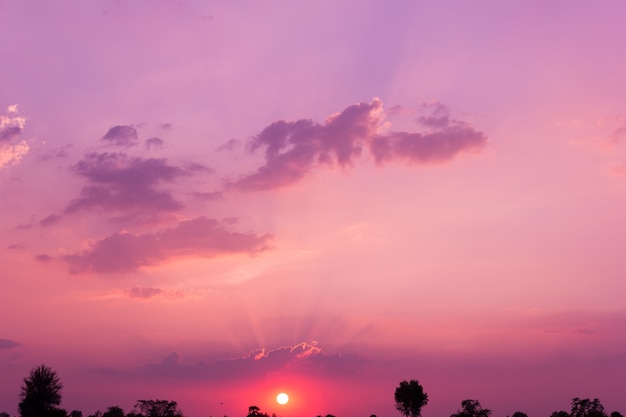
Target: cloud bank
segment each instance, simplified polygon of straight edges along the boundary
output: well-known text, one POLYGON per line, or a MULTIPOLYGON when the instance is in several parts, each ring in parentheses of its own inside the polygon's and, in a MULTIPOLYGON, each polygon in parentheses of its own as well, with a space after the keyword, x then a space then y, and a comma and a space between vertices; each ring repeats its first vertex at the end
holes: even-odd
POLYGON ((301 180, 317 167, 330 166, 349 167, 367 149, 378 165, 399 161, 415 164, 429 164, 446 162, 463 153, 480 151, 486 145, 487 139, 486 135, 465 122, 450 118, 449 108, 437 102, 426 107, 432 114, 419 118, 419 124, 426 132, 388 131, 381 100, 375 98, 369 103, 360 103, 349 106, 341 112, 330 116, 321 124, 305 119, 290 122, 282 120, 272 123, 248 143, 248 149, 252 152, 264 150, 264 164, 253 173, 239 179, 232 184, 234 188, 245 191, 268 190, 293 184, 301 180))

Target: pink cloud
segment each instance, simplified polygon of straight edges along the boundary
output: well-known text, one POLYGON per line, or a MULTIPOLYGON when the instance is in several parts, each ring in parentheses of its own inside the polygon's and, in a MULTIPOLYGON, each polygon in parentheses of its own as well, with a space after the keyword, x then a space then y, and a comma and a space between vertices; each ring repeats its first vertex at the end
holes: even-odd
POLYGON ((251 233, 245 234, 228 230, 223 222, 202 216, 191 220, 184 221, 172 228, 156 233, 139 234, 125 233, 114 233, 92 244, 90 248, 80 253, 65 256, 63 260, 69 264, 72 272, 78 273, 91 271, 102 274, 133 271, 145 266, 161 264, 172 258, 189 257, 202 257, 209 258, 221 255, 240 253, 254 253, 267 250, 272 236, 267 234, 262 236, 258 236, 251 233))
POLYGON ((146 149, 150 149, 155 148, 159 149, 163 147, 164 143, 165 142, 161 139, 157 137, 153 137, 151 138, 150 138, 145 141, 145 145, 146 149))
POLYGON ((82 189, 81 195, 67 206, 66 213, 73 213, 83 209, 96 208, 106 209, 115 211, 156 212, 164 211, 168 212, 180 210, 184 205, 173 198, 169 192, 156 189, 157 184, 164 182, 171 182, 180 177, 190 175, 187 170, 170 165, 163 159, 156 159, 130 158, 121 153, 89 153, 73 167, 73 171, 86 179, 91 183, 82 189))
POLYGON ((137 144, 138 138, 137 130, 134 127, 125 125, 119 125, 111 128, 106 133, 101 140, 107 141, 111 144, 115 146, 128 147, 133 146, 137 144))
MULTIPOLYGON (((331 116, 322 124, 305 119, 289 122, 281 120, 273 123, 267 127, 248 144, 250 151, 265 149, 265 163, 255 172, 236 181, 232 186, 245 191, 270 189, 290 185, 301 180, 317 167, 337 165, 344 168, 350 166, 362 153, 363 149, 368 149, 378 164, 399 161, 421 164, 446 162, 464 152, 481 150, 486 144, 487 138, 485 134, 474 129, 466 122, 451 119, 448 108, 440 103, 428 105, 431 115, 420 117, 419 124, 430 130, 424 133, 402 131, 383 133, 388 127, 384 119, 385 113, 379 98, 369 103, 359 103, 348 107, 340 113, 331 116)), ((399 113, 395 107, 393 113, 399 113)))

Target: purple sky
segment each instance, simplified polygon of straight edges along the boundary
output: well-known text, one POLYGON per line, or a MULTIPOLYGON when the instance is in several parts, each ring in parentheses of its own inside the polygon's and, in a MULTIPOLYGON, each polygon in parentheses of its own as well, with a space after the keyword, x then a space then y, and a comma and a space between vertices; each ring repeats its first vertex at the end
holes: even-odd
POLYGON ((62 407, 90 414, 116 404, 129 411, 137 399, 175 399, 187 417, 242 417, 250 404, 283 417, 396 415, 392 393, 401 380, 419 379, 430 398, 423 417, 451 415, 465 398, 476 398, 499 417, 522 411, 533 417, 568 409, 572 397, 599 398, 607 410, 626 412, 626 309, 624 305, 626 260, 626 82, 626 4, 622 1, 295 1, 79 1, 45 2, 0 0, 0 348, 0 410, 16 416, 20 383, 32 367, 45 362, 58 372, 64 386, 62 407), (282 407, 273 398, 283 390, 292 400, 282 407))

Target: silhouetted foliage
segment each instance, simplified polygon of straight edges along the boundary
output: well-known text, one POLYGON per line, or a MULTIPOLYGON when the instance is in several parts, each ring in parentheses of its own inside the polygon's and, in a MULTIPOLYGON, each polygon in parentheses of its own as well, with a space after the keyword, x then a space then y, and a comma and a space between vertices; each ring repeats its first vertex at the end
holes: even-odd
POLYGON ((30 371, 29 377, 24 379, 20 394, 19 410, 21 417, 64 417, 67 415, 66 411, 57 407, 61 402, 61 391, 63 387, 56 372, 45 365, 40 365, 30 371))
MULTIPOLYGON (((87 417, 102 417, 102 412, 98 410, 97 411, 87 417)), ((129 414, 129 415, 130 416, 132 413, 129 414)))
POLYGON ((610 417, 624 417, 620 412, 614 411, 610 414, 610 417))
POLYGON ((462 408, 455 413, 449 417, 489 417, 492 411, 488 409, 483 409, 480 404, 478 400, 468 399, 461 402, 462 408))
POLYGON ((83 415, 82 411, 78 410, 72 410, 69 414, 68 416, 71 417, 83 417, 83 415))
POLYGON ((101 417, 125 417, 125 415, 123 409, 118 406, 111 406, 109 407, 108 407, 106 412, 103 413, 101 417))
POLYGON ((0 417, 10 417, 10 415, 6 412, 0 412, 0 417))
POLYGON ((552 417, 569 417, 569 413, 565 411, 555 411, 549 416, 552 417))
POLYGON ((570 417, 608 417, 607 413, 603 410, 605 409, 597 398, 593 400, 588 399, 581 399, 577 397, 573 399, 572 398, 570 417))
POLYGON ((271 417, 266 413, 261 412, 259 407, 253 405, 248 408, 248 413, 247 417, 271 417))
POLYGON ((529 416, 525 413, 519 411, 515 411, 517 412, 513 413, 512 417, 527 417, 529 416))
POLYGON ((153 417, 183 417, 182 412, 177 407, 177 401, 158 400, 138 400, 134 408, 133 412, 127 416, 153 417))
POLYGON ((417 380, 412 380, 409 382, 405 380, 401 382, 395 391, 395 396, 394 394, 396 409, 399 411, 406 417, 421 417, 421 410, 428 402, 428 396, 424 391, 422 387, 417 380))

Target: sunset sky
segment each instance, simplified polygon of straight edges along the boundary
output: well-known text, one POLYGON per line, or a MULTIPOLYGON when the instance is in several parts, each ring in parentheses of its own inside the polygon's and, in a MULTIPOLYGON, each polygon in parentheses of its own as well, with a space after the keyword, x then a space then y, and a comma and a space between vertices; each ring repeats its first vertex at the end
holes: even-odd
POLYGON ((88 414, 117 404, 128 412, 139 398, 176 400, 186 417, 244 417, 250 404, 281 417, 312 417, 329 413, 340 417, 397 416, 392 395, 401 380, 418 379, 430 398, 423 417, 445 417, 455 412, 463 399, 474 398, 499 417, 522 411, 533 417, 568 409, 572 397, 599 398, 607 411, 626 412, 626 4, 623 0, 479 1, 419 0, 224 1, 78 1, 0 0, 0 410, 16 416, 20 384, 31 368, 44 363, 55 369, 64 385, 62 407, 88 414), (291 396, 288 405, 277 405, 275 395, 283 390, 291 396))

